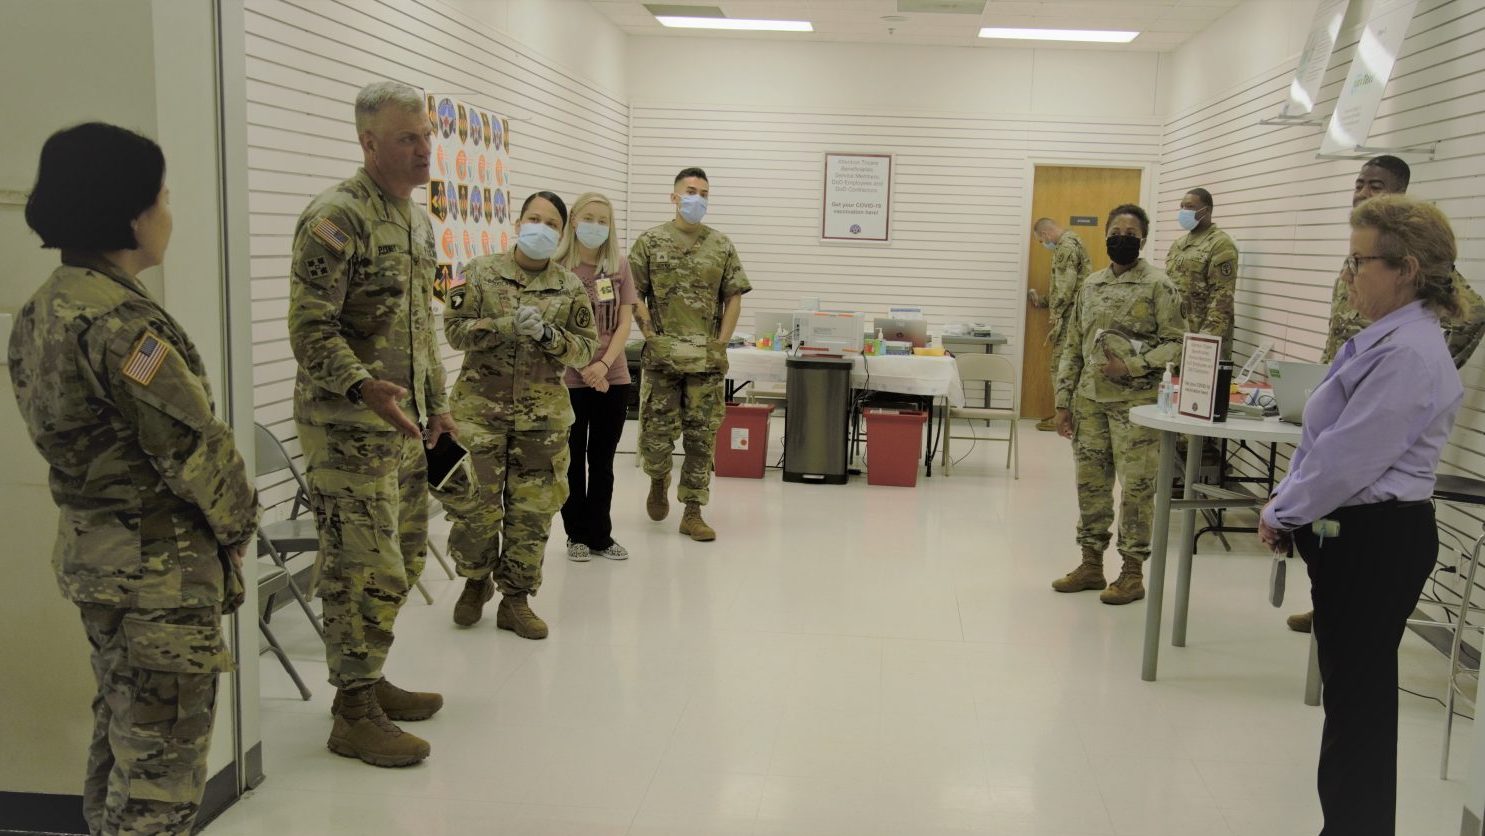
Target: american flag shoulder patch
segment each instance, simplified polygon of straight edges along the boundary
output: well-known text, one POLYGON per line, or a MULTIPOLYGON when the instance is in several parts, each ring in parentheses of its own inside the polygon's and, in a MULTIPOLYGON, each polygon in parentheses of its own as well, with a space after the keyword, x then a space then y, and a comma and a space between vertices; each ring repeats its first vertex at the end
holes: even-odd
POLYGON ((309 227, 310 232, 328 248, 338 255, 343 255, 346 247, 350 240, 350 236, 342 230, 327 217, 319 217, 309 227))
POLYGON ((122 372, 125 377, 143 386, 148 386, 170 354, 171 346, 150 330, 145 332, 123 364, 122 372))

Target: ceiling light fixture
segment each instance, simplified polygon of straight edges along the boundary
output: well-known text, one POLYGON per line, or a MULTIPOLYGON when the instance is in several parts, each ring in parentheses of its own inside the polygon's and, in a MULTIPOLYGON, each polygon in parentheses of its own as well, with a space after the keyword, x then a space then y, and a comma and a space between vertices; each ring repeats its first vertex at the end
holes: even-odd
POLYGON ((1018 28, 984 27, 979 31, 979 37, 989 39, 1005 39, 1121 43, 1129 43, 1141 33, 1132 31, 1018 28))
POLYGON ((811 21, 742 19, 701 17, 655 16, 657 20, 664 26, 672 28, 765 31, 814 32, 811 21))

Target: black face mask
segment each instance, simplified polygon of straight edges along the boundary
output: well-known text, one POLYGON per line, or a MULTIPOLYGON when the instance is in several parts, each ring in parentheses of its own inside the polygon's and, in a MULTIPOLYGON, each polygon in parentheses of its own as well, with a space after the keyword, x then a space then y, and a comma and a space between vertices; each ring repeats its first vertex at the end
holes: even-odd
POLYGON ((1107 236, 1106 243, 1106 251, 1112 261, 1121 266, 1130 266, 1138 260, 1142 241, 1138 236, 1130 234, 1116 234, 1107 236))

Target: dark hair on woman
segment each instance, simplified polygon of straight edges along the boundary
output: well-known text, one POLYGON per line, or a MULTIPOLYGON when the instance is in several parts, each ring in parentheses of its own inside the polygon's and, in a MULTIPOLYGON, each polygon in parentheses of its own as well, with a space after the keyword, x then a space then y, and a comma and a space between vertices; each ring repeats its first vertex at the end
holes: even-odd
POLYGON ((526 198, 521 207, 520 213, 522 217, 534 199, 541 198, 551 203, 557 210, 565 228, 568 221, 568 210, 563 200, 553 192, 544 190, 532 193, 526 198))
POLYGON ((51 135, 42 147, 36 182, 26 202, 25 217, 28 226, 42 238, 42 247, 97 252, 136 248, 138 244, 131 223, 157 202, 163 183, 166 162, 159 144, 131 130, 95 121, 64 129, 51 135))
POLYGON ((1109 212, 1105 227, 1106 232, 1116 218, 1121 215, 1131 215, 1139 221, 1141 229, 1141 238, 1148 238, 1149 220, 1147 213, 1140 206, 1133 204, 1123 204, 1116 207, 1109 212))
POLYGON ((675 177, 674 183, 678 184, 685 179, 693 177, 699 178, 709 183, 709 179, 705 171, 698 167, 688 167, 681 170, 675 177))

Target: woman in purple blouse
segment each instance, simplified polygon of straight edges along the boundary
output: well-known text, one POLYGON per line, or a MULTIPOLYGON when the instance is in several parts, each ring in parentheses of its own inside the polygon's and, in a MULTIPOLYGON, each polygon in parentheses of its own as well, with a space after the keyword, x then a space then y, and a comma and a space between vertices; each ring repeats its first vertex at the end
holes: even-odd
POLYGON ((1302 438, 1288 472, 1261 513, 1260 537, 1277 552, 1296 545, 1309 570, 1326 717, 1318 768, 1318 791, 1325 822, 1321 836, 1389 836, 1396 831, 1397 651, 1408 618, 1435 563, 1438 548, 1432 496, 1436 468, 1464 394, 1439 324, 1440 314, 1461 314, 1451 275, 1457 247, 1448 220, 1436 207, 1398 194, 1369 199, 1353 210, 1346 287, 1352 304, 1371 324, 1345 344, 1305 407, 1302 438))

